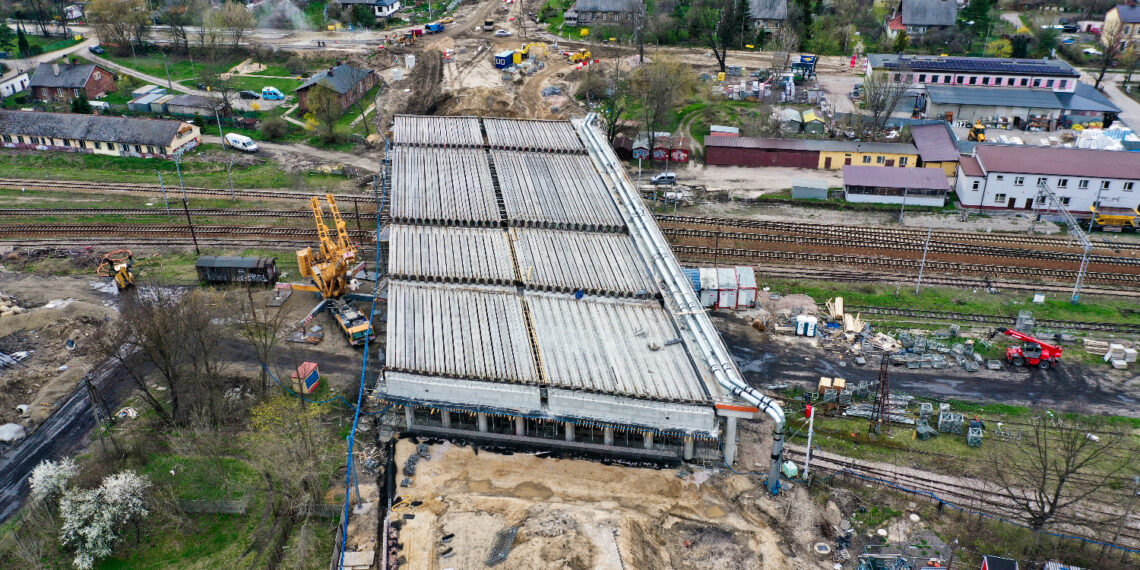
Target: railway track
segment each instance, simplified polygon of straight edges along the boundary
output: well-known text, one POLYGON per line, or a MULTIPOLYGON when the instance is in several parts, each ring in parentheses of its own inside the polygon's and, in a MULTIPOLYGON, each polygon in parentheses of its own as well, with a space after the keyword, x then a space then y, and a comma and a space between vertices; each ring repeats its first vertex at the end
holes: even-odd
MULTIPOLYGON (((73 236, 191 236, 191 228, 186 225, 128 225, 116 224, 94 225, 72 224, 32 224, 28 225, 0 224, 0 237, 26 237, 32 235, 73 236)), ((221 237, 285 237, 318 239, 316 228, 251 226, 226 226, 194 225, 192 234, 206 238, 221 237)), ((348 230, 348 235, 354 239, 371 242, 375 239, 374 231, 348 230)))
MULTIPOLYGON (((925 242, 893 238, 875 238, 867 239, 860 236, 844 237, 840 243, 833 237, 738 232, 664 227, 661 231, 674 242, 691 238, 716 244, 728 244, 743 242, 777 243, 804 246, 835 247, 840 244, 845 248, 912 252, 920 255, 925 249, 925 242)), ((1028 259, 1080 264, 1081 253, 1002 247, 970 244, 937 242, 931 241, 929 253, 975 257, 990 257, 1016 259, 1028 259)), ((1130 266, 1140 268, 1140 257, 1125 257, 1102 255, 1089 255, 1090 264, 1130 266)))
MULTIPOLYGON (((313 220, 313 213, 309 210, 254 210, 213 208, 185 210, 174 208, 168 213, 165 209, 149 208, 50 208, 40 209, 32 208, 30 209, 0 209, 0 217, 34 217, 50 215, 68 216, 107 215, 142 217, 153 216, 184 216, 187 210, 191 216, 228 217, 247 218, 293 218, 313 220)), ((340 213, 344 218, 365 221, 374 221, 376 216, 375 212, 362 212, 348 211, 340 213)))
MULTIPOLYGON (((54 180, 8 179, 0 178, 0 188, 7 188, 67 192, 132 193, 158 194, 162 193, 162 187, 158 185, 131 183, 112 183, 54 180)), ((324 195, 319 192, 308 192, 262 189, 241 189, 233 193, 241 198, 255 198, 279 200, 308 200, 313 196, 324 195)), ((189 186, 185 188, 186 195, 230 197, 232 193, 228 190, 189 186)), ((372 204, 375 199, 369 194, 363 193, 358 195, 348 194, 333 194, 338 201, 358 201, 372 204)), ((182 193, 182 187, 170 185, 165 188, 168 194, 177 195, 182 193)))
MULTIPOLYGON (((970 322, 989 325, 1012 325, 1016 318, 990 315, 951 312, 947 311, 925 311, 872 306, 846 305, 845 310, 870 315, 900 316, 909 318, 963 322, 970 322)), ((1140 324, 1112 323, 1080 321, 1063 321, 1038 319, 1035 326, 1047 329, 1134 334, 1140 333, 1140 324)))
MULTIPOLYGON (((716 261, 720 262, 739 261, 751 264, 769 264, 776 261, 859 267, 869 270, 879 271, 884 269, 905 272, 917 272, 918 264, 915 260, 882 257, 821 253, 797 252, 673 245, 672 249, 683 260, 701 262, 716 261)), ((1048 281, 1075 281, 1077 271, 1005 265, 933 261, 927 260, 926 265, 927 272, 960 273, 1048 281)), ((1099 272, 1086 272, 1085 281, 1133 287, 1140 287, 1140 275, 1099 272)))

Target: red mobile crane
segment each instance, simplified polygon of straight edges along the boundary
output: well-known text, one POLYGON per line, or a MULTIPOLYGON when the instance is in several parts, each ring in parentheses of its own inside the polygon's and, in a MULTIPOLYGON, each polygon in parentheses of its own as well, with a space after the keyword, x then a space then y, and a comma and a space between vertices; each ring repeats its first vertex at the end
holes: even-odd
POLYGON ((1022 346, 1010 346, 1006 352, 1006 361, 1017 366, 1030 365, 1045 370, 1058 363, 1064 350, 1060 347, 1043 342, 1035 338, 1012 329, 996 328, 990 336, 991 339, 999 333, 1024 341, 1022 346))

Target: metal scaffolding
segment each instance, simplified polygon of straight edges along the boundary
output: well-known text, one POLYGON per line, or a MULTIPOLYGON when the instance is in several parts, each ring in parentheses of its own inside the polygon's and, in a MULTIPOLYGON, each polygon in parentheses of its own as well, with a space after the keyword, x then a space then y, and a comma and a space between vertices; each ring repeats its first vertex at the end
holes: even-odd
MULTIPOLYGON (((1040 219, 1043 210, 1058 212, 1067 227, 1070 236, 1076 239, 1083 251, 1080 265, 1076 278, 1072 296, 1071 303, 1076 304, 1079 300, 1080 292, 1087 270, 1090 254, 1093 246, 1087 234, 1069 211, 1066 206, 1047 183, 1042 178, 1038 183, 1038 193, 1034 201, 1035 222, 1040 219)), ((1029 232, 1033 231, 1032 224, 1029 232)))

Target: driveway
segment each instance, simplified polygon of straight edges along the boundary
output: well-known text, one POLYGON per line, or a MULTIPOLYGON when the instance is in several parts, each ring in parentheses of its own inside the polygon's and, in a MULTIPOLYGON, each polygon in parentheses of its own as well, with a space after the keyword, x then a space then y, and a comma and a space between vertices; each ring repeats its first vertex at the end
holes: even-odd
MULTIPOLYGON (((320 149, 303 144, 296 143, 292 144, 286 144, 258 141, 257 144, 260 150, 271 156, 280 155, 298 155, 307 159, 317 158, 326 162, 343 164, 370 172, 380 172, 379 159, 355 155, 350 153, 320 149)), ((221 137, 209 135, 202 135, 203 143, 222 144, 221 137)))
MULTIPOLYGON (((1118 116, 1125 124, 1135 130, 1140 130, 1140 102, 1138 102, 1127 94, 1119 87, 1118 82, 1124 78, 1120 75, 1114 75, 1112 76, 1106 76, 1106 80, 1102 82, 1104 93, 1121 111, 1118 116)), ((1138 88, 1133 85, 1133 89, 1138 88)))

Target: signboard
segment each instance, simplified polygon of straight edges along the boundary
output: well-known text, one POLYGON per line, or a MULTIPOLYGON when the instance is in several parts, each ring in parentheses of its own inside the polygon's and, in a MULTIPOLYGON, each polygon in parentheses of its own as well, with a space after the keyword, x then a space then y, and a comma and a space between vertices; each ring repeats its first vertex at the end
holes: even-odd
POLYGON ((675 162, 681 163, 688 162, 690 157, 688 149, 672 149, 670 152, 670 161, 675 162))
POLYGON ((641 159, 645 159, 649 157, 649 153, 648 149, 644 148, 638 148, 633 150, 632 154, 633 158, 641 160, 641 159))
POLYGON ((663 161, 667 160, 668 156, 668 149, 662 148, 654 148, 652 155, 653 160, 658 161, 663 161))

